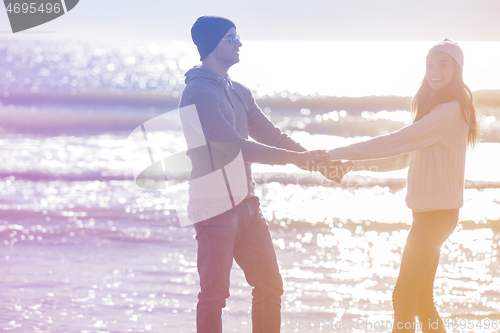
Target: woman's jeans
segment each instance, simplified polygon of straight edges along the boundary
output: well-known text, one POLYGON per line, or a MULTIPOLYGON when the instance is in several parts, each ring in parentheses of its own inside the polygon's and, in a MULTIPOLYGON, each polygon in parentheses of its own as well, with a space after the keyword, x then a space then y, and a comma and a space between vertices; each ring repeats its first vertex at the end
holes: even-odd
POLYGON ((393 304, 395 315, 393 333, 414 332, 419 322, 424 333, 428 332, 445 333, 444 325, 434 305, 433 294, 433 284, 439 260, 441 246, 453 232, 458 222, 458 209, 454 210, 443 210, 423 212, 413 212, 413 222, 407 239, 402 258, 400 271, 393 294, 393 304))
POLYGON ((229 296, 230 273, 234 258, 237 263, 242 269, 249 285, 253 287, 252 294, 252 333, 271 333, 280 332, 281 320, 281 296, 283 292, 283 283, 279 271, 274 248, 267 223, 262 214, 258 197, 252 197, 246 199, 232 209, 217 216, 195 224, 198 253, 197 261, 201 290, 198 296, 197 312, 196 319, 198 333, 222 333, 222 327, 221 314, 229 296))

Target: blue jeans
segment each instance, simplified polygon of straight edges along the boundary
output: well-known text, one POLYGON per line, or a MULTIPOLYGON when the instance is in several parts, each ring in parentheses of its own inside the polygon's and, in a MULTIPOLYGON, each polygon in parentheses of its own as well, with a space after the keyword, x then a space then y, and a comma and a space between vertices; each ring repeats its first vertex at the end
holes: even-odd
POLYGON ((229 296, 230 274, 233 258, 242 269, 249 285, 253 287, 252 294, 252 333, 269 333, 280 332, 281 320, 281 296, 283 292, 283 283, 279 271, 275 252, 267 223, 262 214, 258 197, 252 197, 244 200, 231 210, 212 218, 195 224, 198 253, 197 261, 201 290, 198 296, 197 312, 196 319, 198 333, 222 333, 222 327, 221 314, 229 296))
POLYGON ((414 333, 417 326, 415 318, 421 323, 423 332, 446 333, 443 323, 435 307, 433 297, 433 284, 439 260, 441 246, 453 232, 458 222, 458 209, 454 210, 443 210, 424 212, 413 212, 413 223, 408 235, 402 258, 400 271, 393 294, 393 304, 395 315, 393 333, 414 333))

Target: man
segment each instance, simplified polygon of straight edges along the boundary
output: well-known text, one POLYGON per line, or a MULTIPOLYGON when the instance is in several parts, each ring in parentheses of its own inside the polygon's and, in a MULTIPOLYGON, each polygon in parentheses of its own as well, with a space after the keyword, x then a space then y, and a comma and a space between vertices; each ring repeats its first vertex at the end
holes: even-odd
POLYGON ((276 165, 291 164, 314 171, 313 165, 319 165, 323 160, 314 152, 309 152, 276 127, 262 112, 255 102, 250 91, 242 85, 231 80, 227 74, 228 69, 239 61, 239 50, 242 45, 233 22, 222 17, 202 16, 196 21, 191 30, 192 38, 198 49, 202 63, 201 67, 195 67, 186 73, 186 86, 181 98, 180 107, 195 105, 206 142, 224 142, 237 144, 241 150, 245 166, 247 194, 241 202, 225 212, 195 224, 198 253, 197 261, 201 290, 198 296, 197 313, 197 333, 222 333, 221 313, 229 296, 230 274, 233 258, 243 270, 247 281, 253 288, 252 314, 253 332, 271 333, 280 331, 281 322, 280 318, 281 298, 283 291, 283 284, 268 226, 259 207, 259 200, 254 193, 255 184, 251 172, 251 162, 276 165), (250 142, 249 137, 255 140, 250 142))

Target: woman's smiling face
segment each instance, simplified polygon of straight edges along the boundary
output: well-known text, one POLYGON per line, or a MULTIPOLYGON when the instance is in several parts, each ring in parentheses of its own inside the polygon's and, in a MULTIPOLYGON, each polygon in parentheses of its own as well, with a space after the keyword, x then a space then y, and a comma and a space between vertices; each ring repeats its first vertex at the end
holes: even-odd
POLYGON ((428 83, 432 90, 436 91, 444 87, 450 83, 453 78, 454 73, 455 69, 455 63, 452 57, 448 54, 444 52, 440 51, 433 51, 428 55, 426 63, 426 79, 428 83))

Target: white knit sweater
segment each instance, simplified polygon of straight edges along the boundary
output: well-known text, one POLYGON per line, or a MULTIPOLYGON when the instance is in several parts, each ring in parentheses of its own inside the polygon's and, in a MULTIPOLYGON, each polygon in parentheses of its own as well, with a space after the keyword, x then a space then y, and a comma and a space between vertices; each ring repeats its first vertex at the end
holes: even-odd
POLYGON ((367 141, 328 151, 331 160, 354 160, 355 170, 387 171, 405 168, 409 165, 406 203, 409 208, 416 211, 455 209, 462 207, 463 203, 464 176, 468 125, 461 112, 460 104, 455 101, 436 106, 431 112, 420 120, 391 134, 380 136, 367 141))

